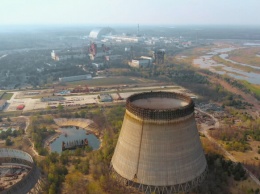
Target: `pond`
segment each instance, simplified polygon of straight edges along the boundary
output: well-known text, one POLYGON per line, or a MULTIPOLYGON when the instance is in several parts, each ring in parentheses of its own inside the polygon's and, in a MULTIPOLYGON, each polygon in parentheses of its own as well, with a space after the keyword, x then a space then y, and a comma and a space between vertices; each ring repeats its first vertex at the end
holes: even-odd
POLYGON ((50 144, 50 148, 52 152, 62 153, 62 142, 69 143, 67 142, 81 141, 87 139, 88 141, 88 145, 92 147, 94 151, 100 147, 100 141, 95 135, 91 134, 86 134, 89 132, 86 130, 81 128, 75 127, 62 127, 64 128, 60 128, 60 130, 62 134, 54 141, 50 144))

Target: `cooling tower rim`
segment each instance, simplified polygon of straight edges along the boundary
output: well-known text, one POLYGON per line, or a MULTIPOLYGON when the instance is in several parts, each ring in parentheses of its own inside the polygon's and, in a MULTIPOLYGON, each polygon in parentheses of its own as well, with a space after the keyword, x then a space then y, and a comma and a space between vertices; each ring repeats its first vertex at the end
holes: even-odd
POLYGON ((0 158, 14 158, 23 160, 29 162, 32 166, 34 162, 32 156, 26 152, 23 152, 25 151, 9 148, 0 148, 0 158))
MULTIPOLYGON (((39 183, 41 178, 41 174, 40 171, 36 165, 31 155, 24 151, 10 148, 0 148, 0 159, 5 161, 3 162, 6 163, 10 163, 10 165, 14 166, 19 165, 17 166, 22 165, 27 168, 30 167, 29 171, 22 179, 11 186, 0 192, 1 194, 24 193, 31 193, 30 191, 34 190, 35 187, 36 189, 40 191, 41 190, 41 186, 39 183)), ((2 162, 1 160, 0 163, 2 162)))
POLYGON ((186 116, 192 114, 194 111, 194 106, 195 106, 193 101, 189 96, 179 93, 173 92, 157 91, 155 92, 145 92, 131 95, 131 96, 127 98, 126 103, 126 109, 135 115, 143 119, 162 120, 169 120, 178 118, 186 116), (187 103, 187 105, 171 108, 158 109, 148 108, 141 107, 134 104, 133 102, 140 99, 144 99, 147 98, 169 98, 181 100, 187 103))

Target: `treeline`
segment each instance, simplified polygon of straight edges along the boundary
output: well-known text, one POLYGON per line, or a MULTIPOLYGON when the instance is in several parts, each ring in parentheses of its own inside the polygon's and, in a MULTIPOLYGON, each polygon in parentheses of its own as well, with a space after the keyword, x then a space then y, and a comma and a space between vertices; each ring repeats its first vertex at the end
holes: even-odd
POLYGON ((241 194, 245 194, 249 187, 239 188, 236 186, 240 184, 236 181, 247 179, 247 175, 240 163, 235 163, 223 157, 224 153, 218 146, 207 139, 202 137, 201 139, 203 146, 203 148, 206 153, 206 158, 208 166, 208 173, 205 182, 200 186, 198 191, 194 192, 200 194, 205 193, 209 194, 228 193, 233 193, 235 192, 241 194))
MULTIPOLYGON (((72 191, 76 193, 93 194, 100 193, 98 194, 113 193, 123 194, 132 193, 128 189, 119 185, 117 181, 111 176, 110 171, 110 164, 112 157, 117 141, 118 135, 120 130, 125 109, 121 106, 111 107, 97 111, 100 116, 103 114, 106 116, 104 126, 105 130, 103 134, 102 147, 98 150, 91 152, 86 153, 88 154, 81 153, 83 154, 79 164, 74 165, 75 169, 72 173, 68 174, 65 179, 65 183, 66 191, 72 191), (89 162, 89 176, 92 177, 89 181, 84 179, 84 174, 82 170, 86 165, 81 163, 87 161, 89 162), (83 187, 79 187, 80 184, 83 187)), ((95 112, 93 112, 93 116, 95 117, 95 112)))
POLYGON ((200 186, 199 186, 197 191, 194 191, 194 193, 209 193, 213 194, 226 193, 230 193, 230 188, 229 184, 231 178, 235 181, 239 181, 246 180, 247 178, 247 174, 240 163, 235 163, 229 160, 225 160, 223 156, 218 154, 212 153, 207 153, 206 156, 208 167, 208 172, 207 177, 204 183, 200 186))
POLYGON ((245 92, 246 93, 252 94, 256 99, 260 100, 260 96, 259 89, 257 92, 257 89, 253 88, 252 88, 251 84, 247 82, 243 82, 233 79, 226 77, 224 77, 225 82, 226 81, 233 86, 245 92))
POLYGON ((65 189, 67 193, 85 193, 86 185, 89 183, 86 181, 84 176, 89 174, 90 168, 90 164, 89 159, 90 155, 88 155, 92 150, 92 148, 88 146, 82 148, 78 148, 74 151, 67 150, 61 153, 61 156, 57 153, 50 153, 42 160, 38 162, 38 165, 46 177, 46 184, 43 189, 44 193, 52 194, 61 193, 62 191, 62 183, 66 189, 65 189), (69 168, 70 170, 72 172, 69 172, 69 168), (81 185, 81 187, 78 186, 81 185))
POLYGON ((56 194, 60 192, 60 188, 62 183, 65 179, 65 177, 68 173, 68 172, 67 168, 63 165, 61 157, 56 153, 52 153, 48 155, 47 155, 45 159, 39 162, 38 161, 38 166, 43 170, 45 175, 46 175, 47 183, 43 189, 45 194, 56 194))
MULTIPOLYGON (((102 146, 100 149, 93 151, 91 147, 87 146, 84 148, 78 148, 74 151, 66 151, 59 155, 56 153, 51 153, 46 156, 46 158, 39 162, 39 166, 47 177, 47 184, 44 189, 44 193, 52 194, 61 192, 70 193, 90 194, 115 193, 123 194, 132 193, 120 185, 111 177, 110 170, 110 164, 121 126, 125 109, 121 106, 114 107, 108 107, 105 109, 99 109, 95 108, 91 111, 81 110, 77 112, 72 112, 70 113, 72 117, 76 116, 82 117, 91 115, 96 120, 100 120, 105 129, 103 135, 102 146), (105 114, 106 118, 103 118, 105 114)), ((39 116, 33 119, 32 125, 33 127, 36 121, 41 126, 46 120, 50 122, 50 120, 42 117, 43 116, 39 116)), ((38 127, 38 130, 42 131, 42 127, 38 127)))
POLYGON ((255 130, 250 130, 244 131, 244 135, 247 136, 249 135, 251 137, 255 140, 258 141, 260 141, 260 128, 259 128, 255 130))
POLYGON ((247 135, 242 132, 242 131, 231 129, 227 127, 225 128, 221 128, 210 132, 210 135, 215 138, 221 140, 225 142, 225 148, 230 151, 237 151, 244 152, 252 149, 249 144, 247 139, 247 135))
POLYGON ((31 130, 30 134, 31 132, 31 137, 33 141, 35 149, 36 149, 40 156, 41 155, 47 155, 48 152, 46 148, 45 149, 43 143, 45 138, 49 137, 51 135, 55 134, 55 130, 51 129, 52 130, 47 130, 47 128, 45 127, 38 127, 31 130))
MULTIPOLYGON (((229 106, 234 107, 239 109, 243 109, 247 106, 250 106, 250 104, 246 102, 241 101, 241 97, 238 96, 228 91, 218 83, 211 83, 206 76, 199 74, 197 69, 195 69, 185 62, 179 61, 173 59, 167 58, 168 62, 169 63, 165 64, 155 65, 149 68, 139 69, 132 69, 132 71, 137 72, 139 76, 146 78, 152 78, 167 82, 173 82, 184 87, 201 96, 200 101, 214 101, 222 103, 223 106, 229 106)), ((207 70, 198 70, 203 73, 210 76, 215 76, 215 74, 207 70)))
POLYGON ((10 128, 9 128, 5 131, 2 130, 0 134, 0 139, 5 140, 9 137, 16 137, 24 134, 24 130, 23 129, 15 130, 11 131, 13 130, 10 128))
MULTIPOLYGON (((242 163, 235 163, 230 160, 226 160, 222 155, 212 154, 207 154, 206 156, 208 165, 210 169, 211 168, 214 169, 215 172, 219 173, 219 175, 227 175, 228 177, 232 177, 237 181, 244 180, 248 177, 247 176, 246 172, 241 164, 242 163)), ((219 176, 222 178, 224 177, 219 176)), ((221 179, 224 180, 226 179, 221 179)))
MULTIPOLYGON (((196 189, 194 193, 199 194, 208 194, 229 193, 246 194, 244 193, 251 194, 258 194, 259 192, 257 185, 251 184, 250 185, 251 179, 247 179, 247 177, 248 175, 243 168, 242 164, 233 162, 227 159, 225 159, 223 150, 218 146, 207 139, 208 138, 201 137, 202 145, 203 143, 203 148, 206 153, 206 157, 208 166, 208 173, 205 182, 200 186, 198 192, 196 189), (237 182, 241 180, 241 183, 237 182), (245 179, 248 181, 243 181, 245 179)), ((260 177, 259 167, 260 163, 258 160, 258 165, 250 163, 249 164, 243 163, 243 165, 247 167, 249 171, 253 173, 258 177, 260 177)))
POLYGON ((11 131, 13 130, 10 128, 9 128, 5 131, 2 130, 0 134, 0 139, 5 140, 5 144, 6 146, 10 146, 14 143, 13 142, 11 138, 13 137, 14 138, 18 136, 20 136, 24 134, 24 130, 23 129, 15 130, 11 131))
POLYGON ((223 156, 221 155, 216 154, 212 153, 208 153, 206 156, 209 171, 206 179, 202 186, 201 185, 198 189, 199 191, 195 193, 209 193, 213 194, 226 193, 230 193, 229 180, 231 178, 236 181, 239 181, 247 179, 247 175, 245 171, 240 163, 235 163, 229 160, 225 160, 223 156))
POLYGON ((54 129, 47 129, 46 126, 54 123, 53 118, 50 116, 33 116, 32 118, 31 116, 31 121, 29 126, 28 129, 27 129, 34 144, 35 149, 36 149, 40 156, 41 155, 47 155, 48 153, 47 149, 45 148, 44 147, 43 143, 46 138, 56 133, 54 129))
POLYGON ((210 76, 214 76, 225 81, 234 87, 237 88, 242 91, 248 94, 249 94, 253 95, 256 99, 260 100, 260 93, 258 88, 246 81, 237 80, 226 76, 224 76, 211 72, 208 70, 201 69, 200 72, 202 72, 210 76))
POLYGON ((260 132, 259 125, 255 125, 260 122, 259 121, 251 122, 247 120, 244 124, 245 125, 251 129, 245 130, 236 130, 233 128, 228 128, 228 127, 217 129, 219 130, 214 130, 210 132, 210 135, 215 138, 223 141, 226 143, 225 146, 226 149, 232 151, 237 151, 244 152, 252 149, 249 144, 248 141, 251 139, 256 141, 260 141, 260 132), (254 123, 251 126, 250 123, 254 123))

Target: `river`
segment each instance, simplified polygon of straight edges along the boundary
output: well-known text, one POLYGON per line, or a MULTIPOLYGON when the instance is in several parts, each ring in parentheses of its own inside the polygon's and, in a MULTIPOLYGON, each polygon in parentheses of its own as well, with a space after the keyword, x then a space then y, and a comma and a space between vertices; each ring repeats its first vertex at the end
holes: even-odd
POLYGON ((221 74, 221 75, 226 74, 236 79, 245 80, 253 84, 260 84, 260 74, 252 72, 248 72, 241 70, 237 68, 230 67, 223 64, 219 64, 211 58, 215 55, 219 55, 222 59, 226 60, 235 64, 237 64, 250 67, 256 69, 260 69, 260 67, 252 66, 253 65, 244 64, 233 61, 229 59, 227 59, 228 55, 228 54, 225 53, 239 48, 235 48, 231 47, 232 48, 215 49, 211 52, 207 53, 207 55, 201 56, 198 58, 193 60, 193 64, 199 65, 200 68, 204 68, 216 73, 221 74), (221 67, 221 69, 217 69, 213 67, 221 67))

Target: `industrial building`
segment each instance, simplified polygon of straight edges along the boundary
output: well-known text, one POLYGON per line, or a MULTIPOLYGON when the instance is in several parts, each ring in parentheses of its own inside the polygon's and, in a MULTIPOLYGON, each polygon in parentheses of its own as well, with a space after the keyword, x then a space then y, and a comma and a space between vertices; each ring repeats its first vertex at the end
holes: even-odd
POLYGON ((205 179, 207 172, 207 164, 200 140, 194 116, 194 103, 190 97, 181 94, 170 92, 145 92, 147 93, 135 94, 129 97, 126 102, 126 110, 121 130, 111 163, 112 175, 123 185, 127 185, 146 193, 171 194, 169 193, 187 192, 201 184, 205 179))
POLYGON ((137 33, 136 37, 134 34, 133 36, 124 34, 120 35, 116 34, 115 30, 109 27, 105 27, 107 28, 96 28, 91 31, 89 35, 89 38, 93 40, 100 40, 103 42, 108 42, 108 41, 120 43, 123 42, 135 43, 144 42, 144 38, 138 35, 137 33))
POLYGON ((98 69, 101 67, 105 66, 104 65, 103 63, 92 63, 92 66, 98 69))
POLYGON ((99 97, 98 98, 100 102, 112 102, 113 101, 113 97, 112 99, 111 95, 107 94, 101 94, 97 96, 99 97))
POLYGON ((92 42, 89 47, 88 49, 89 53, 89 56, 91 60, 94 60, 96 58, 105 58, 106 55, 110 55, 111 53, 111 52, 110 48, 105 45, 106 44, 96 43, 92 42))
POLYGON ((48 97, 43 97, 41 98, 41 102, 56 101, 60 101, 65 100, 65 98, 60 96, 50 96, 48 97))
POLYGON ((158 64, 163 64, 164 62, 165 49, 159 49, 154 51, 154 55, 155 63, 158 64))
POLYGON ((61 51, 55 52, 54 49, 51 53, 51 58, 56 61, 62 61, 70 59, 86 59, 87 57, 86 53, 84 53, 81 51, 61 51))
POLYGON ((7 101, 5 100, 0 100, 0 111, 4 110, 5 106, 7 105, 7 101))
POLYGON ((134 59, 128 63, 129 65, 130 66, 136 68, 145 68, 151 65, 152 64, 150 59, 140 58, 138 59, 134 59))
POLYGON ((111 40, 115 42, 119 42, 118 43, 122 42, 126 42, 135 43, 142 42, 145 40, 141 37, 131 36, 124 36, 114 35, 110 35, 108 36, 104 36, 106 39, 111 40))
POLYGON ((59 78, 59 81, 62 82, 69 82, 74 81, 87 80, 92 78, 91 74, 88 74, 84 75, 79 75, 75 76, 65 77, 59 78))
POLYGON ((100 39, 104 37, 105 36, 115 34, 115 31, 111 28, 108 27, 104 28, 96 28, 91 31, 89 35, 89 38, 92 39, 100 39))

